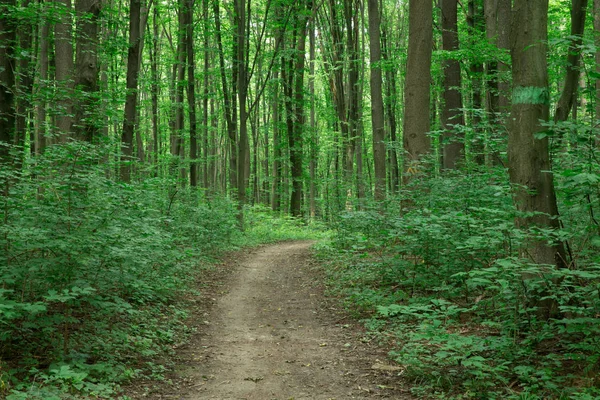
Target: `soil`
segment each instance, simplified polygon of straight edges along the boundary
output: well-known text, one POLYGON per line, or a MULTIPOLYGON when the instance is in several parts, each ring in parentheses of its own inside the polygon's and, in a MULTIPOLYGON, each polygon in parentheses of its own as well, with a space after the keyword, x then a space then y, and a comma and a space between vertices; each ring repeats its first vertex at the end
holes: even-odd
POLYGON ((209 287, 203 289, 192 319, 197 331, 186 345, 177 349, 176 367, 168 383, 132 387, 129 396, 135 399, 164 399, 315 400, 370 399, 411 399, 407 389, 402 387, 402 369, 386 362, 385 351, 367 339, 363 331, 337 305, 336 300, 325 297, 322 276, 311 255, 311 241, 281 243, 235 254, 220 266, 209 287))

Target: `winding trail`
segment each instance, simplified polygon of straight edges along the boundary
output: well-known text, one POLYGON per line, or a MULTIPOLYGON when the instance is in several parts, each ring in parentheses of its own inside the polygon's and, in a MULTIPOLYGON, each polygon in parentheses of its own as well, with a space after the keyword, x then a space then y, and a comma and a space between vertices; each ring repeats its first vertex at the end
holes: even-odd
POLYGON ((411 399, 400 387, 400 370, 385 364, 385 355, 366 344, 356 340, 356 329, 349 324, 340 323, 340 311, 324 303, 320 278, 311 266, 310 241, 275 244, 245 253, 229 267, 235 269, 229 277, 222 296, 215 296, 211 310, 202 316, 205 328, 191 344, 184 349, 181 359, 186 361, 177 369, 185 384, 178 385, 177 393, 147 396, 143 398, 173 398, 191 400, 209 399, 262 400, 331 400, 354 399, 411 399))

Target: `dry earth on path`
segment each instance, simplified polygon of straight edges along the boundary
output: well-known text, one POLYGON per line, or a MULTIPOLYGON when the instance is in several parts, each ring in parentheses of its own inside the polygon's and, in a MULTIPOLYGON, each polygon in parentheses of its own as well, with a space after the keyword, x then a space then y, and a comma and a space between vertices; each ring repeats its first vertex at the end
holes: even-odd
POLYGON ((213 287, 209 300, 212 304, 200 304, 195 322, 199 329, 190 342, 178 350, 177 365, 173 384, 155 387, 149 391, 133 393, 129 396, 138 399, 151 399, 298 400, 389 399, 411 399, 401 385, 400 370, 385 364, 385 354, 375 346, 360 341, 360 330, 323 296, 322 278, 314 267, 310 251, 311 241, 281 243, 238 254, 221 268, 232 269, 220 287, 213 287))

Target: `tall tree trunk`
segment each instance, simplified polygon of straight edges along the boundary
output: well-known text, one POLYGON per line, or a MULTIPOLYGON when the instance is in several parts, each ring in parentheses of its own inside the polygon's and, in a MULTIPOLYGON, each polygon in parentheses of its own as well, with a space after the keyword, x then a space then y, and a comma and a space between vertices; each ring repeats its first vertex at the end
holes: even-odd
POLYGON ((373 153, 375 176, 374 195, 375 201, 381 201, 385 199, 386 181, 387 172, 386 167, 385 131, 384 122, 384 109, 382 88, 381 47, 379 0, 368 0, 369 38, 370 62, 371 66, 370 75, 371 107, 371 113, 373 136, 373 153))
MULTIPOLYGON (((511 22, 512 0, 497 0, 497 47, 503 51, 509 52, 510 48, 510 30, 511 22)), ((509 76, 510 66, 503 62, 498 62, 498 72, 499 76, 498 81, 498 90, 499 92, 498 107, 499 112, 504 113, 508 113, 510 110, 510 96, 511 86, 509 76)))
MULTIPOLYGON (((19 44, 21 54, 19 58, 19 74, 17 82, 18 87, 17 92, 18 93, 16 105, 16 127, 14 143, 21 152, 24 149, 27 126, 27 117, 30 113, 31 109, 31 97, 33 93, 34 69, 35 64, 33 59, 35 52, 33 48, 33 41, 34 25, 30 17, 25 17, 20 22, 18 30, 19 44)), ((23 4, 23 8, 28 8, 31 4, 30 0, 25 0, 23 4)), ((35 141, 29 144, 33 149, 33 154, 35 154, 35 141)), ((22 162, 22 156, 17 163, 21 166, 22 162)))
POLYGON ((209 0, 202 0, 203 4, 203 21, 204 19, 203 30, 204 56, 203 77, 203 147, 203 188, 208 189, 211 187, 209 178, 210 174, 210 166, 212 161, 209 158, 209 127, 208 112, 209 90, 210 53, 206 50, 209 48, 209 0))
POLYGON ((596 105, 595 116, 596 120, 600 120, 600 0, 594 0, 593 8, 594 10, 594 19, 595 43, 596 48, 595 57, 595 69, 597 74, 596 85, 596 105))
MULTIPOLYGON (((392 144, 388 152, 390 168, 390 191, 394 193, 398 192, 400 175, 396 146, 397 142, 397 132, 396 111, 397 99, 396 76, 396 72, 390 68, 386 68, 386 82, 385 87, 387 103, 386 104, 386 108, 389 130, 389 140, 392 144)), ((386 28, 382 32, 382 57, 387 63, 389 60, 386 28)))
POLYGON ((277 69, 274 73, 274 81, 275 83, 273 91, 273 99, 271 107, 273 118, 273 156, 272 179, 271 202, 271 207, 273 211, 280 211, 281 205, 281 150, 280 131, 279 92, 280 89, 277 83, 279 80, 279 75, 277 69))
POLYGON ((138 95, 138 85, 140 48, 142 40, 142 33, 140 29, 141 17, 141 0, 130 0, 130 6, 129 17, 130 21, 129 30, 129 43, 127 69, 126 86, 127 90, 122 133, 121 146, 122 160, 120 173, 122 182, 131 182, 131 166, 133 151, 133 144, 134 132, 136 128, 136 114, 138 95))
POLYGON ((221 31, 220 13, 219 0, 213 0, 213 6, 215 21, 215 30, 219 55, 219 62, 225 113, 226 125, 230 146, 229 171, 229 180, 231 188, 237 188, 237 127, 235 106, 236 86, 235 75, 233 79, 233 88, 231 96, 228 87, 221 31))
MULTIPOLYGON (((548 0, 515 0, 512 25, 513 31, 511 47, 511 54, 513 70, 513 84, 512 109, 510 117, 508 151, 510 182, 513 186, 514 199, 518 210, 525 213, 537 213, 532 216, 518 217, 515 222, 519 228, 537 227, 554 230, 559 228, 558 212, 549 155, 548 138, 537 138, 536 134, 546 129, 539 122, 549 120, 549 93, 546 55, 547 51, 547 20, 548 0)), ((562 267, 566 262, 564 246, 559 242, 550 244, 545 240, 539 240, 531 238, 522 254, 536 263, 556 265, 562 267)))
POLYGON ((56 0, 64 10, 59 21, 55 25, 55 35, 54 39, 55 53, 55 73, 56 85, 58 93, 57 97, 55 115, 59 141, 64 142, 70 136, 73 122, 72 114, 73 104, 73 74, 74 70, 72 38, 72 7, 71 0, 56 0))
POLYGON ((571 11, 571 27, 570 44, 568 49, 567 62, 567 68, 565 80, 562 92, 557 105, 554 117, 554 122, 562 121, 566 121, 573 106, 578 88, 579 76, 579 65, 581 57, 582 46, 588 0, 572 0, 571 11))
POLYGON ((48 86, 47 82, 48 78, 49 58, 49 45, 50 23, 43 17, 40 22, 39 35, 38 76, 38 81, 36 91, 38 99, 36 106, 35 146, 36 154, 41 154, 45 151, 46 145, 47 126, 46 121, 46 106, 45 95, 48 86))
MULTIPOLYGON (((479 165, 483 165, 485 160, 485 150, 484 133, 481 128, 481 111, 483 107, 482 96, 482 86, 483 64, 477 61, 471 63, 470 69, 472 96, 472 107, 471 123, 474 134, 472 151, 475 155, 474 159, 479 165)), ((468 5, 467 24, 472 35, 476 38, 480 36, 476 32, 481 29, 481 12, 478 1, 474 0, 469 0, 468 5)))
POLYGON ((158 16, 159 12, 158 8, 160 3, 158 2, 154 5, 152 27, 153 34, 152 41, 152 47, 150 51, 150 62, 151 84, 151 97, 153 145, 153 157, 155 176, 158 176, 158 167, 160 147, 159 124, 160 123, 159 118, 158 99, 159 95, 159 71, 158 67, 159 47, 159 27, 158 16))
POLYGON ((404 149, 406 154, 404 165, 405 172, 404 176, 406 181, 419 170, 420 157, 431 152, 430 138, 426 135, 430 130, 430 94, 431 72, 430 73, 433 39, 433 9, 431 1, 409 0, 409 38, 405 85, 405 108, 403 126, 404 149))
POLYGON ((177 76, 175 84, 175 146, 173 153, 176 157, 173 163, 177 164, 179 170, 180 184, 184 186, 186 170, 183 166, 183 161, 185 157, 185 140, 184 136, 185 124, 184 101, 184 95, 186 87, 185 81, 186 73, 186 61, 187 57, 186 48, 186 27, 187 17, 186 6, 187 0, 179 0, 179 11, 177 54, 177 69, 176 67, 177 76))
MULTIPOLYGON (((461 74, 460 65, 456 57, 449 55, 444 62, 443 96, 444 102, 441 116, 442 128, 444 132, 443 155, 442 167, 445 169, 456 169, 459 162, 464 156, 464 136, 461 129, 456 129, 457 126, 464 126, 463 108, 461 90, 461 74)), ((441 0, 442 6, 442 42, 443 50, 450 52, 456 52, 459 47, 458 38, 457 15, 457 8, 458 4, 457 0, 441 0)))
POLYGON ((15 132, 15 128, 16 108, 14 94, 15 90, 14 61, 14 48, 16 40, 15 24, 11 17, 11 13, 10 9, 15 6, 14 0, 0 0, 0 163, 6 163, 10 162, 10 149, 9 145, 12 144, 15 132))
POLYGON ((75 138, 92 142, 98 132, 98 123, 94 105, 98 104, 96 97, 99 89, 98 80, 98 29, 98 18, 101 11, 102 4, 101 0, 76 0, 77 25, 76 40, 76 53, 75 84, 78 90, 80 98, 75 106, 75 119, 74 124, 75 138))
POLYGON ((309 58, 310 68, 309 72, 310 76, 309 81, 310 107, 310 130, 311 134, 310 147, 309 174, 310 175, 309 192, 309 210, 310 218, 313 219, 316 217, 316 175, 318 151, 318 136, 316 126, 315 93, 315 28, 314 21, 311 21, 309 28, 309 58))
POLYGON ((194 5, 194 0, 186 0, 186 18, 187 16, 186 27, 187 73, 188 79, 187 95, 189 114, 190 153, 190 186, 195 187, 198 185, 198 164, 197 160, 198 156, 197 130, 196 111, 195 82, 195 65, 194 42, 194 23, 193 19, 194 5))
POLYGON ((246 189, 248 185, 250 166, 250 153, 247 123, 248 121, 247 96, 248 92, 249 79, 247 67, 246 48, 247 33, 246 28, 246 0, 235 0, 235 18, 237 26, 236 36, 237 44, 236 48, 237 50, 236 58, 234 63, 237 67, 237 85, 238 93, 239 121, 237 178, 237 193, 239 206, 242 207, 246 202, 246 189))

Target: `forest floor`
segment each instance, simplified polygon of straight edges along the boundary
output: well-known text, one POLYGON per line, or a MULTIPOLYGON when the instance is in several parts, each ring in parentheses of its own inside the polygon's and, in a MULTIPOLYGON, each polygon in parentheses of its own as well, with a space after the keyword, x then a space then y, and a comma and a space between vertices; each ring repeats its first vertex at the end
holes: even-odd
POLYGON ((387 363, 385 351, 367 339, 362 330, 338 305, 336 300, 324 296, 323 277, 311 255, 311 241, 296 241, 276 244, 232 254, 209 277, 209 284, 202 288, 189 323, 197 329, 190 341, 176 350, 174 371, 165 382, 151 382, 139 383, 127 389, 129 397, 135 399, 160 399, 329 400, 358 399, 411 399, 407 388, 402 387, 401 370, 387 363))

